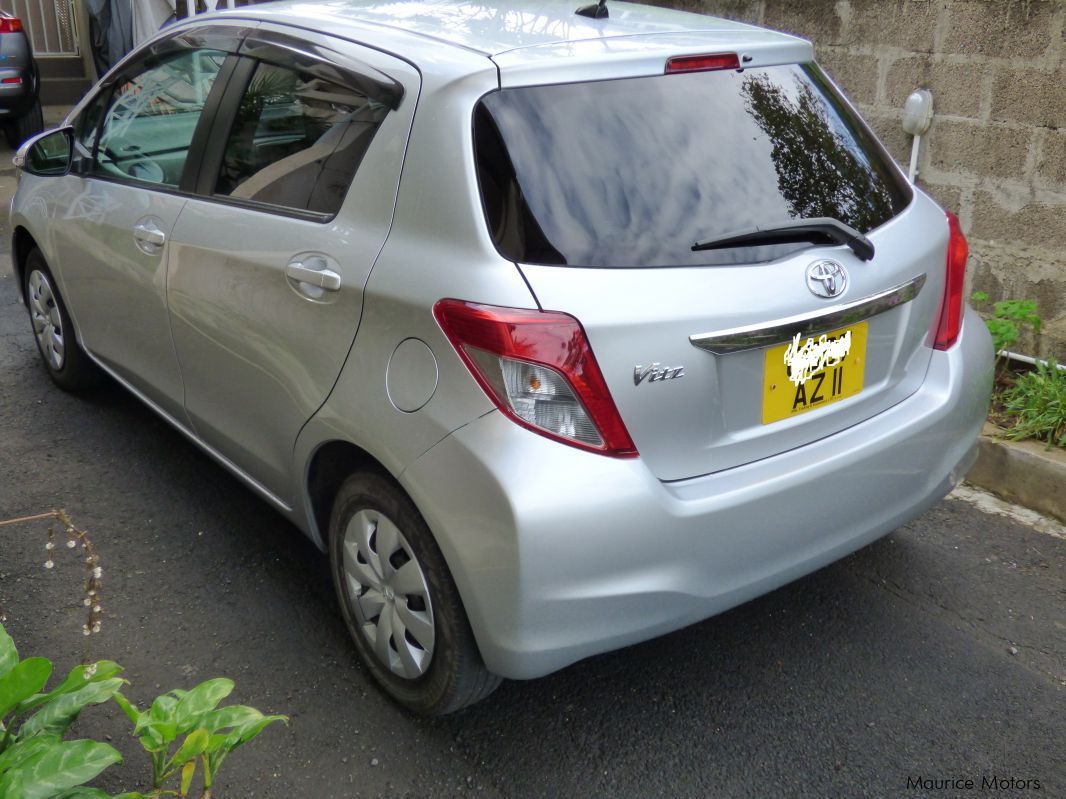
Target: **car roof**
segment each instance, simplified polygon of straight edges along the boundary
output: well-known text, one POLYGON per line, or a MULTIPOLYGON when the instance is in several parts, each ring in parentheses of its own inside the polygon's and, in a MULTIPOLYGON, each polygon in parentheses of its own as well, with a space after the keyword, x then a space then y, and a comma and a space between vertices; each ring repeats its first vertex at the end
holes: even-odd
MULTIPOLYGON (((253 16, 308 28, 317 28, 341 35, 365 29, 366 25, 386 27, 407 35, 472 51, 489 57, 524 48, 554 46, 624 37, 708 33, 716 40, 726 39, 742 44, 749 42, 768 43, 772 40, 796 44, 794 37, 715 17, 626 2, 608 2, 609 18, 595 19, 575 14, 577 8, 593 0, 540 0, 534 3, 509 0, 488 4, 455 0, 330 0, 310 3, 303 0, 285 0, 254 7, 253 16)), ((246 7, 235 13, 247 15, 250 10, 246 7)))

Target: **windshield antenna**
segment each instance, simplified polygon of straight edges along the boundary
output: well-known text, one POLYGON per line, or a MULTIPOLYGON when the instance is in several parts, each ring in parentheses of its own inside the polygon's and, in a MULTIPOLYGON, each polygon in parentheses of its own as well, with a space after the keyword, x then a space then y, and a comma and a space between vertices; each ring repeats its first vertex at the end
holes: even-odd
POLYGON ((606 4, 606 0, 599 0, 597 5, 589 5, 578 8, 574 13, 594 19, 601 19, 610 17, 606 4))

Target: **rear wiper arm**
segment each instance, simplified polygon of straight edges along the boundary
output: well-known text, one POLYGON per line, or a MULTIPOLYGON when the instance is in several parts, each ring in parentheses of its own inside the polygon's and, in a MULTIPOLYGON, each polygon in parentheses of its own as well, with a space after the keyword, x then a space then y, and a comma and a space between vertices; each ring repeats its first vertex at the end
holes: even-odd
POLYGON ((874 256, 874 245, 865 235, 837 219, 825 217, 794 220, 767 227, 738 231, 694 244, 691 249, 695 251, 726 249, 734 247, 806 242, 843 244, 849 246, 860 260, 868 261, 874 256))

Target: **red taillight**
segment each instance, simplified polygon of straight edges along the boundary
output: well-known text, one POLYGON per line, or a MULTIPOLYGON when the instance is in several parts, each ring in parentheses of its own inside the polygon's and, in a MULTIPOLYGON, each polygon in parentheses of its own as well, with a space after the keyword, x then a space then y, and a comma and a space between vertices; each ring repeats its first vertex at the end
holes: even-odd
POLYGON ((721 53, 717 54, 671 57, 666 63, 665 74, 732 69, 740 69, 740 63, 738 55, 734 53, 721 53))
POLYGON ((9 77, 0 79, 0 84, 9 85, 20 85, 22 82, 22 77, 9 77))
POLYGON ((469 370, 500 410, 515 422, 542 435, 587 450, 616 457, 633 457, 638 454, 611 396, 579 321, 565 313, 497 307, 445 298, 434 305, 434 316, 469 370))
POLYGON ((958 219, 952 212, 946 212, 949 228, 949 239, 946 258, 945 286, 934 344, 935 349, 945 350, 954 345, 958 338, 961 327, 964 307, 963 298, 966 265, 968 256, 968 244, 962 230, 958 219))
POLYGON ((23 29, 22 23, 19 18, 11 17, 0 17, 0 33, 10 33, 21 32, 23 29))

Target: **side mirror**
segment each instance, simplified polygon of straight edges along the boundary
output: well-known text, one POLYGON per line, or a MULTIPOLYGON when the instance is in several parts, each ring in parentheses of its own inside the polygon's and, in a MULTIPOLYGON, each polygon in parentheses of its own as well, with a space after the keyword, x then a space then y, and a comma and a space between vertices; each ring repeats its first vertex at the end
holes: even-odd
POLYGON ((46 176, 64 176, 70 171, 73 149, 73 127, 67 126, 55 130, 47 131, 30 138, 20 146, 12 160, 15 167, 33 175, 46 176))

